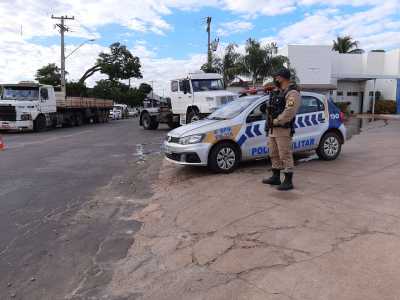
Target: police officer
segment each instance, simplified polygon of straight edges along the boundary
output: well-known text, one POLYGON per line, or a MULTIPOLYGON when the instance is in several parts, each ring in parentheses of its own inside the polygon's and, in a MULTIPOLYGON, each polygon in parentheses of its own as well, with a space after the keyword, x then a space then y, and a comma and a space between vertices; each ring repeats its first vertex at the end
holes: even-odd
POLYGON ((262 179, 264 184, 277 185, 278 190, 284 191, 293 189, 293 182, 292 184, 294 162, 292 152, 292 139, 294 132, 294 122, 296 114, 300 106, 301 99, 300 94, 296 85, 290 81, 291 74, 289 69, 283 68, 274 75, 274 81, 276 85, 280 90, 279 94, 270 98, 268 117, 269 128, 267 133, 269 137, 268 143, 272 165, 272 177, 262 179), (280 175, 282 170, 284 174, 284 180, 282 183, 280 175))

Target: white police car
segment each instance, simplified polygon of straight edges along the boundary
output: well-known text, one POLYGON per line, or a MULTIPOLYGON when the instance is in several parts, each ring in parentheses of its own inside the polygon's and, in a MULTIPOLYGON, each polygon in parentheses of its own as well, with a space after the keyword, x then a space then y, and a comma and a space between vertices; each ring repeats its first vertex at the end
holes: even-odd
MULTIPOLYGON (((268 156, 269 151, 264 130, 265 126, 265 116, 260 109, 269 96, 247 96, 234 101, 221 107, 205 119, 180 127, 169 132, 163 148, 167 160, 184 165, 190 165, 209 166, 213 171, 227 173, 233 171, 240 161, 263 158, 268 156)), ((301 92, 302 103, 296 118, 295 124, 296 132, 293 138, 293 152, 315 150, 320 158, 324 160, 335 160, 341 152, 341 147, 346 139, 346 129, 343 123, 343 116, 339 109, 332 102, 322 95, 314 93, 301 92)))

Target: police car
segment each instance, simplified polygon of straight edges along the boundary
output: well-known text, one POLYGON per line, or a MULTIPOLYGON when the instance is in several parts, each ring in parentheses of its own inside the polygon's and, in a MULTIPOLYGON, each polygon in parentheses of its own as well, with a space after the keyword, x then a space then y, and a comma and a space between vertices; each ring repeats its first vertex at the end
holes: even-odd
MULTIPOLYGON (((166 159, 172 162, 183 165, 190 165, 207 166, 214 171, 224 173, 232 172, 241 161, 265 158, 269 153, 265 131, 265 115, 262 108, 269 96, 247 96, 229 103, 220 108, 205 119, 180 127, 169 132, 163 146, 166 159)), ((341 148, 346 139, 346 129, 343 123, 343 115, 333 102, 329 100, 324 96, 317 93, 301 92, 302 103, 295 121, 295 134, 293 138, 293 152, 315 150, 319 157, 324 160, 335 160, 341 152, 341 148)))

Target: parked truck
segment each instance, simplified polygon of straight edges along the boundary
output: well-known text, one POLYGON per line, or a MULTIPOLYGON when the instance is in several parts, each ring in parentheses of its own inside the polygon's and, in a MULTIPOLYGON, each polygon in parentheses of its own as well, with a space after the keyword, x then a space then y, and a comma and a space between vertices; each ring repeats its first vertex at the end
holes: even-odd
POLYGON ((4 84, 1 86, 0 109, 0 130, 33 130, 39 132, 51 127, 74 126, 79 126, 85 123, 100 123, 107 122, 109 117, 109 110, 113 108, 113 101, 102 99, 75 97, 66 97, 62 92, 55 92, 53 86, 47 85, 43 85, 32 82, 21 82, 17 84, 4 84))
POLYGON ((157 129, 160 123, 166 123, 172 128, 199 120, 213 112, 219 107, 231 101, 235 100, 238 96, 237 94, 230 92, 225 89, 222 76, 214 73, 196 73, 189 74, 186 78, 171 80, 170 101, 166 101, 162 99, 147 99, 144 103, 144 107, 141 112, 140 117, 140 125, 147 129, 157 129))

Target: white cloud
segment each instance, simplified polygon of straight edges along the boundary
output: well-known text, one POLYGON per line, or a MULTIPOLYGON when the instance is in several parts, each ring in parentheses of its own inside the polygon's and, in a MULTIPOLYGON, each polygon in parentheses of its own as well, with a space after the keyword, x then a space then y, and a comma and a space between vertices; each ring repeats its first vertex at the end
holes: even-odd
POLYGON ((245 32, 250 30, 254 28, 253 24, 251 22, 245 21, 237 20, 235 21, 227 22, 220 24, 218 29, 217 30, 217 34, 220 36, 228 36, 233 34, 245 32))
MULTIPOLYGON (((337 9, 322 9, 313 14, 305 16, 301 21, 291 24, 286 27, 281 29, 276 36, 265 38, 270 41, 275 40, 282 46, 288 44, 331 44, 333 39, 336 39, 337 36, 350 35, 356 40, 360 42, 360 47, 367 50, 375 48, 392 48, 400 45, 400 23, 396 17, 400 7, 400 3, 396 0, 386 0, 374 6, 352 14, 344 13, 337 9)), ((359 1, 351 1, 355 6, 359 1)), ((370 0, 371 5, 376 1, 370 0)), ((313 0, 308 2, 318 2, 313 0)), ((342 1, 332 1, 338 3, 342 1)))
MULTIPOLYGON (((158 34, 166 34, 174 28, 166 20, 166 16, 172 14, 173 10, 194 10, 206 7, 212 7, 231 12, 242 17, 259 17, 286 14, 300 8, 307 9, 314 5, 321 8, 316 13, 305 15, 299 22, 288 23, 286 27, 279 30, 275 36, 267 36, 263 41, 278 41, 281 46, 290 43, 313 44, 331 44, 337 35, 351 34, 358 41, 363 49, 392 48, 400 45, 400 22, 398 18, 399 0, 282 0, 278 1, 264 0, 123 0, 117 1, 110 0, 0 0, 0 10, 2 17, 0 30, 0 82, 10 82, 33 79, 36 70, 47 63, 59 61, 59 45, 43 46, 29 41, 33 37, 59 36, 54 27, 55 20, 50 19, 51 14, 58 15, 65 14, 74 15, 76 19, 67 23, 72 29, 68 36, 87 38, 99 36, 99 27, 110 24, 118 24, 127 28, 134 32, 152 32, 158 34), (345 13, 341 8, 346 5, 357 7, 357 13, 345 13)), ((154 80, 155 90, 161 94, 169 90, 169 80, 199 69, 206 59, 204 55, 196 54, 189 55, 187 59, 176 59, 172 57, 157 57, 157 50, 144 42, 140 41, 130 47, 133 53, 141 58, 144 81, 154 80)), ((70 80, 77 80, 87 68, 93 65, 100 51, 106 50, 102 46, 95 44, 88 44, 79 49, 79 54, 71 56, 66 62, 70 80)), ((243 19, 220 24, 218 34, 223 35, 250 30, 254 27, 250 21, 243 19)), ((101 75, 97 74, 87 82, 91 86, 101 75)), ((76 47, 78 45, 68 45, 67 53, 76 47)), ((243 44, 238 48, 243 52, 243 44)))
POLYGON ((251 16, 261 15, 265 15, 269 16, 285 14, 293 11, 296 7, 296 1, 292 0, 278 0, 280 1, 272 0, 223 0, 224 8, 230 10, 234 12, 243 14, 251 16))

